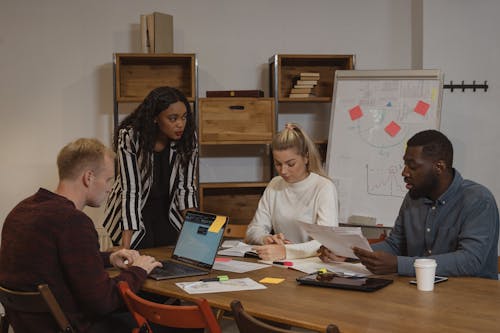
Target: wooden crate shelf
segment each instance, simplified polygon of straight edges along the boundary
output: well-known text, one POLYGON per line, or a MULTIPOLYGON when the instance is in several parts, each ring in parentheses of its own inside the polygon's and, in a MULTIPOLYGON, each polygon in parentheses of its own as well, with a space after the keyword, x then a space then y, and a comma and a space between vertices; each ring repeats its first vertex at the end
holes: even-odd
POLYGON ((196 99, 195 64, 195 54, 154 54, 132 53, 120 54, 119 52, 115 57, 116 102, 141 102, 152 89, 161 86, 170 86, 178 89, 185 94, 187 98, 191 103, 196 99))
POLYGON ((331 102, 332 98, 334 82, 334 74, 336 70, 345 70, 354 69, 354 55, 276 55, 269 60, 271 79, 270 83, 271 87, 270 91, 272 97, 276 97, 279 102, 331 102), (318 72, 320 76, 317 86, 313 90, 316 96, 305 98, 290 98, 289 95, 293 86, 293 78, 304 72, 318 72), (275 83, 275 68, 277 64, 277 90, 275 83))

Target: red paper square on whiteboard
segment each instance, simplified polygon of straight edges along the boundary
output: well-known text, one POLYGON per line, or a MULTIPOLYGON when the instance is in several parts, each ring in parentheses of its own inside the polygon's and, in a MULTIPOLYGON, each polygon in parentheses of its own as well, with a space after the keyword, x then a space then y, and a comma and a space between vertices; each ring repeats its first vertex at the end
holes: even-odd
POLYGON ((361 107, 358 105, 353 108, 349 110, 350 117, 353 122, 355 120, 362 117, 363 115, 363 113, 361 107))
POLYGON ((419 101, 413 110, 417 113, 423 116, 425 116, 430 107, 430 105, 429 104, 422 101, 419 101))
POLYGON ((399 132, 401 129, 401 128, 396 122, 392 121, 385 127, 385 131, 392 137, 396 136, 399 132))

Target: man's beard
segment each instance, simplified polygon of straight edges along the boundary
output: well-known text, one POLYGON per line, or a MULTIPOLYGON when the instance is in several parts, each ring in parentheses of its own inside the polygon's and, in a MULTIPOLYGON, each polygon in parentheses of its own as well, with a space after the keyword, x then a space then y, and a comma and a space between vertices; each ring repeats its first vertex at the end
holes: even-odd
POLYGON ((438 176, 434 174, 430 174, 419 187, 415 186, 409 190, 409 196, 413 199, 418 199, 424 197, 429 197, 433 191, 434 191, 437 186, 438 182, 438 176))

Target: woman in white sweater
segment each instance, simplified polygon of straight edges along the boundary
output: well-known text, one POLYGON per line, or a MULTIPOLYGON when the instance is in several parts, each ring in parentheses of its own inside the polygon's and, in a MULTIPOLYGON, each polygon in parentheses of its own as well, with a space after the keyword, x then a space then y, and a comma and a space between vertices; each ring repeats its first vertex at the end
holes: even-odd
POLYGON ((296 124, 287 124, 284 130, 277 134, 273 140, 272 145, 274 164, 279 175, 272 179, 261 198, 255 215, 247 230, 246 241, 251 244, 260 245, 254 247, 260 258, 266 260, 273 260, 303 258, 315 255, 322 244, 309 238, 305 232, 299 227, 298 221, 314 224, 333 226, 338 226, 338 205, 336 189, 331 179, 327 177, 322 167, 319 153, 315 145, 306 133, 296 124))

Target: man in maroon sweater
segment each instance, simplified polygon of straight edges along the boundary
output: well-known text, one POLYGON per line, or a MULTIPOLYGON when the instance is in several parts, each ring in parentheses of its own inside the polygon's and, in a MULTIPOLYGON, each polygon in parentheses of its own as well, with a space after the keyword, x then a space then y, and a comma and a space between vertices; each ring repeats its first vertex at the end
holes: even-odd
MULTIPOLYGON (((139 255, 137 251, 124 249, 111 253, 100 252, 97 233, 92 220, 81 210, 86 206, 99 207, 109 193, 114 176, 114 153, 96 139, 79 139, 64 147, 60 152, 57 160, 59 175, 59 183, 55 192, 41 188, 33 195, 19 203, 6 218, 2 232, 0 255, 0 285, 10 289, 24 291, 34 291, 39 283, 47 283, 77 332, 113 332, 119 327, 113 320, 113 312, 124 305, 116 286, 118 281, 126 280, 134 291, 138 290, 152 269, 162 265, 152 257, 139 255), (104 266, 112 266, 123 269, 117 277, 109 278, 104 266)), ((6 309, 6 313, 16 333, 31 332, 53 332, 57 331, 55 322, 50 315, 18 312, 6 309)))

